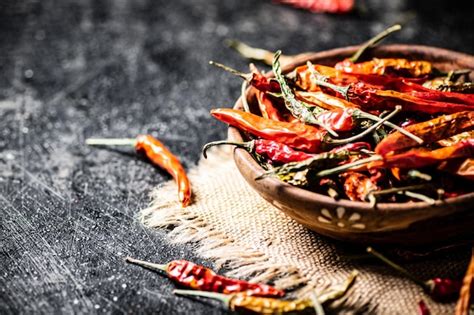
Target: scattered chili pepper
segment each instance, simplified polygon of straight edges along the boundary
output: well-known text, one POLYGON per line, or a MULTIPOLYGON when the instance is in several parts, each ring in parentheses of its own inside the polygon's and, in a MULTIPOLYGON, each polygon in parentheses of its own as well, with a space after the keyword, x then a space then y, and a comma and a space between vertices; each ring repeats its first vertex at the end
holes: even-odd
POLYGON ((459 293, 460 297, 457 302, 455 313, 457 315, 469 315, 470 311, 470 306, 473 302, 473 298, 472 298, 474 290, 474 248, 472 248, 471 260, 469 264, 465 275, 463 281, 462 286, 459 293))
POLYGON ((425 302, 422 300, 420 300, 418 304, 419 306, 419 314, 422 315, 431 315, 431 313, 425 302))
POLYGON ((386 257, 372 248, 368 246, 367 252, 379 259, 391 267, 404 275, 423 288, 431 297, 437 301, 451 301, 457 297, 462 284, 461 281, 444 278, 435 278, 427 281, 423 281, 414 276, 405 269, 399 265, 390 260, 386 257))
MULTIPOLYGON (((467 130, 474 128, 474 111, 464 111, 453 114, 440 116, 431 120, 411 125, 405 128, 409 132, 421 138, 427 144, 455 135, 467 130)), ((375 149, 376 154, 386 155, 391 152, 413 147, 419 145, 413 141, 413 140, 398 132, 394 132, 380 142, 375 149)))
POLYGON ((211 114, 214 118, 264 139, 271 140, 282 143, 294 148, 307 152, 320 152, 323 139, 327 133, 313 126, 302 124, 304 123, 293 123, 274 121, 249 113, 238 110, 222 108, 220 109, 212 109, 211 114))
POLYGON ((316 302, 311 299, 287 300, 282 300, 271 298, 250 296, 245 293, 227 294, 209 292, 186 290, 175 290, 174 294, 185 296, 195 296, 209 298, 219 301, 225 305, 228 309, 242 313, 263 314, 293 314, 310 310, 311 309, 315 310, 317 315, 324 314, 322 308, 315 307, 339 299, 345 295, 354 282, 358 272, 353 270, 346 281, 324 291, 317 297, 316 302))
POLYGON ((337 14, 346 13, 352 10, 354 6, 354 0, 275 0, 276 2, 284 4, 291 5, 297 8, 308 10, 312 12, 319 13, 324 13, 324 12, 337 14))
POLYGON ((127 257, 126 261, 149 269, 166 272, 167 276, 172 280, 178 284, 184 286, 197 290, 215 292, 229 294, 243 292, 247 295, 266 296, 281 297, 285 295, 285 291, 279 290, 266 284, 252 283, 242 280, 228 278, 217 274, 213 271, 207 268, 185 260, 175 260, 165 264, 156 264, 127 257))
POLYGON ((185 171, 178 158, 169 151, 162 142, 150 135, 140 135, 133 139, 87 139, 85 144, 92 145, 129 145, 134 146, 137 152, 143 152, 148 159, 154 164, 166 170, 174 178, 178 185, 178 197, 182 207, 186 207, 191 201, 191 196, 192 196, 190 183, 185 171))

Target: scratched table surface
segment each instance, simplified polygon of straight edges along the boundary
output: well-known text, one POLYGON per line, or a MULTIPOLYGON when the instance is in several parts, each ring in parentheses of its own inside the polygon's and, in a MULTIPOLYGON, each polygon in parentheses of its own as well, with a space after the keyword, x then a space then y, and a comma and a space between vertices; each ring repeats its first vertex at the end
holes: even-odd
POLYGON ((357 12, 344 16, 318 15, 265 1, 243 0, 238 1, 74 0, 1 0, 0 5, 0 314, 105 313, 179 313, 218 314, 226 311, 214 304, 207 304, 174 296, 172 284, 165 278, 138 267, 125 264, 122 258, 127 255, 159 262, 185 258, 212 266, 194 255, 191 247, 167 245, 165 232, 146 229, 137 221, 137 212, 146 206, 152 188, 170 179, 166 173, 134 155, 132 148, 109 150, 86 147, 83 141, 89 137, 132 137, 140 133, 150 133, 162 139, 181 159, 188 170, 199 161, 201 146, 208 141, 225 138, 225 126, 213 120, 208 113, 212 107, 231 106, 239 94, 240 80, 208 65, 208 60, 216 60, 244 70, 248 64, 222 43, 226 39, 233 38, 273 50, 280 48, 287 54, 328 49, 361 42, 393 23, 405 23, 404 31, 393 36, 392 41, 438 46, 473 54, 474 38, 472 12, 468 3, 444 1, 358 1, 357 12))

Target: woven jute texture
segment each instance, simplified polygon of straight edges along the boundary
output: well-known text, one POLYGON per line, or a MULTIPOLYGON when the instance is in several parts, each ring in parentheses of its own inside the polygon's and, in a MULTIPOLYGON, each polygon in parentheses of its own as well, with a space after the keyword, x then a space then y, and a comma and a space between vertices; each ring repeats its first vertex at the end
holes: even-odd
MULTIPOLYGON (((303 297, 313 290, 320 292, 329 286, 344 282, 352 270, 358 270, 359 274, 354 285, 343 302, 342 309, 351 314, 354 309, 363 309, 365 313, 388 314, 419 314, 418 303, 423 299, 433 314, 453 314, 455 304, 442 304, 434 302, 419 287, 376 260, 354 259, 354 253, 364 254, 363 248, 334 242, 304 228, 260 197, 243 179, 235 166, 229 151, 218 149, 210 152, 207 160, 203 160, 188 174, 193 186, 194 199, 192 205, 183 209, 176 202, 176 186, 174 182, 167 183, 155 189, 151 206, 141 212, 141 220, 145 225, 155 228, 169 228, 169 242, 192 244, 200 255, 215 262, 217 268, 224 266, 228 276, 248 279, 260 282, 270 282, 283 289, 292 289, 293 296, 303 297)), ((438 277, 448 277, 461 279, 468 263, 469 252, 457 251, 440 257, 404 264, 410 271, 423 279, 438 277)))

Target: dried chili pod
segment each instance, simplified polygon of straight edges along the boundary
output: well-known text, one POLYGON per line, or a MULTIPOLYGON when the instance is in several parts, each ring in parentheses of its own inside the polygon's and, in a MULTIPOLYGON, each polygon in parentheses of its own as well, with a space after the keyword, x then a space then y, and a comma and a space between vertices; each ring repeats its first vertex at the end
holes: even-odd
POLYGON ((339 284, 324 291, 315 299, 283 300, 272 298, 250 296, 245 293, 230 294, 226 294, 186 290, 175 290, 174 294, 185 296, 195 296, 209 298, 217 300, 226 305, 228 309, 241 313, 264 314, 293 314, 308 311, 315 310, 317 315, 324 314, 324 312, 320 306, 322 304, 339 299, 345 295, 354 282, 358 272, 353 270, 344 283, 339 284))
POLYGON ((420 300, 418 304, 419 308, 419 314, 422 315, 431 315, 431 313, 426 304, 423 300, 420 300))
POLYGON ((265 92, 263 92, 259 90, 256 94, 260 111, 263 117, 267 119, 278 121, 286 121, 286 120, 283 115, 274 105, 272 101, 265 92))
POLYGON ((241 143, 226 141, 217 141, 206 144, 203 148, 202 152, 204 157, 207 159, 206 152, 210 147, 218 145, 233 145, 239 148, 243 148, 250 153, 256 153, 274 162, 282 163, 297 162, 305 160, 310 158, 314 156, 314 154, 309 154, 302 151, 297 151, 286 145, 272 140, 259 139, 241 143))
POLYGON ((462 286, 460 290, 460 297, 457 303, 455 311, 455 315, 469 315, 469 310, 470 306, 473 302, 474 284, 474 247, 472 250, 471 259, 464 277, 462 286))
POLYGON ((135 264, 153 270, 162 271, 166 272, 167 276, 177 284, 197 290, 229 294, 243 292, 247 295, 281 297, 285 295, 284 291, 275 288, 266 284, 252 283, 242 280, 228 278, 217 274, 213 271, 203 266, 198 265, 186 260, 175 260, 163 265, 156 264, 127 257, 125 260, 130 263, 135 264))
POLYGON ((427 61, 412 61, 400 58, 375 58, 367 62, 354 63, 347 59, 335 65, 335 69, 341 71, 348 73, 384 75, 403 77, 426 77, 432 73, 433 67, 431 63, 427 61))
POLYGON ((148 159, 155 165, 164 169, 174 178, 178 185, 178 196, 182 207, 186 207, 191 201, 192 194, 190 182, 187 176, 184 168, 177 157, 168 150, 162 142, 150 135, 140 135, 133 139, 87 139, 85 144, 92 145, 129 145, 134 146, 137 152, 143 152, 148 159))
POLYGON ((379 259, 391 267, 404 275, 423 288, 431 297, 437 301, 451 301, 459 295, 459 291, 461 287, 462 283, 461 281, 444 278, 435 278, 427 281, 423 281, 414 276, 405 269, 399 265, 390 260, 386 257, 372 248, 368 246, 367 252, 379 259))
POLYGON ((370 192, 378 190, 377 185, 367 176, 361 173, 355 172, 345 172, 340 175, 344 180, 343 187, 346 194, 349 199, 353 201, 365 201, 366 197, 370 192))
POLYGON ((215 118, 230 125, 264 139, 273 140, 277 142, 284 143, 289 146, 307 152, 321 152, 322 148, 322 142, 327 133, 315 127, 301 123, 292 123, 269 120, 253 114, 233 109, 221 108, 211 110, 211 115, 215 118))
MULTIPOLYGON (((411 125, 405 128, 409 132, 421 138, 424 142, 428 144, 436 141, 441 140, 468 130, 474 128, 474 111, 464 111, 453 114, 440 116, 431 120, 411 125)), ((390 152, 410 148, 418 145, 415 141, 398 132, 394 132, 380 142, 375 149, 375 152, 382 155, 386 155, 390 152)))

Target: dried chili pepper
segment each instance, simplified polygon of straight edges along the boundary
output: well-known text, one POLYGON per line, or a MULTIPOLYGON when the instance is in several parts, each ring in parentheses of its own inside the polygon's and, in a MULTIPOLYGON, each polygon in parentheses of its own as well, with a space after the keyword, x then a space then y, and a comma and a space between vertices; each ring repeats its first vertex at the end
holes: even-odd
MULTIPOLYGON (((404 129, 421 138, 426 143, 430 143, 444 139, 470 129, 474 128, 474 111, 464 111, 453 114, 440 116, 431 120, 411 125, 404 129)), ((386 155, 390 152, 410 148, 418 145, 415 141, 398 132, 394 132, 380 142, 375 149, 376 154, 386 155)))
POLYGON ((324 13, 324 12, 337 14, 346 13, 352 10, 354 6, 355 0, 274 0, 278 3, 284 4, 291 5, 297 8, 308 10, 312 12, 319 13, 324 13))
POLYGON ((265 157, 274 162, 285 163, 301 161, 305 160, 314 156, 313 154, 309 154, 302 151, 297 151, 293 149, 287 145, 272 140, 258 139, 247 142, 239 143, 237 142, 221 141, 210 142, 204 146, 202 152, 204 157, 207 159, 206 152, 210 147, 218 145, 233 145, 239 148, 243 148, 250 153, 256 153, 265 157))
POLYGON ((464 277, 462 286, 460 290, 460 297, 457 303, 455 311, 455 315, 469 315, 470 312, 469 309, 473 301, 472 294, 474 291, 474 247, 472 249, 471 259, 464 277))
POLYGON ((379 259, 391 267, 404 275, 423 288, 431 297, 437 301, 451 301, 459 295, 459 291, 462 285, 462 281, 454 280, 447 278, 434 278, 427 281, 423 281, 414 276, 405 269, 399 265, 390 260, 386 257, 372 248, 368 246, 367 252, 379 259))
POLYGON ((133 139, 87 139, 85 144, 92 145, 129 145, 134 146, 137 152, 143 152, 148 159, 154 164, 166 170, 174 178, 178 185, 178 197, 182 207, 186 207, 191 201, 191 196, 192 196, 190 183, 185 171, 178 158, 169 151, 162 142, 150 135, 140 135, 133 139))
POLYGON ((271 100, 266 93, 259 90, 258 90, 256 94, 260 111, 262 115, 262 117, 272 120, 279 121, 287 121, 283 116, 281 112, 274 106, 271 100))
POLYGON ((345 295, 354 282, 358 272, 353 270, 346 281, 324 291, 314 299, 285 300, 281 300, 273 298, 250 296, 245 293, 227 294, 187 290, 175 290, 174 294, 185 296, 193 296, 209 298, 220 301, 229 309, 241 313, 264 314, 293 314, 310 310, 315 309, 317 315, 325 314, 321 307, 317 308, 317 306, 339 299, 345 295))
POLYGON ((126 261, 149 269, 166 272, 167 276, 172 280, 178 284, 184 286, 197 290, 208 291, 229 294, 243 292, 247 295, 281 297, 285 295, 284 291, 275 288, 266 284, 252 283, 242 280, 228 278, 217 274, 213 271, 207 268, 185 260, 175 260, 163 265, 148 262, 126 257, 126 261))
POLYGON ((223 108, 211 110, 211 115, 215 118, 239 129, 268 140, 273 140, 277 142, 283 143, 291 147, 307 152, 320 152, 322 149, 321 145, 326 133, 313 126, 302 124, 304 123, 293 123, 274 121, 249 113, 238 110, 223 108))
POLYGON ((419 149, 412 149, 406 152, 392 155, 387 155, 380 161, 373 162, 367 167, 372 168, 390 168, 413 169, 424 167, 439 163, 450 159, 461 158, 469 158, 474 157, 474 139, 466 139, 454 145, 430 151, 419 149))
POLYGON ((369 193, 369 192, 374 191, 378 189, 377 185, 367 176, 361 173, 355 172, 346 172, 341 174, 341 176, 344 180, 343 187, 346 194, 349 199, 355 201, 365 201, 366 197, 369 193))
POLYGON ((419 314, 422 315, 431 315, 431 313, 425 302, 422 300, 420 300, 418 304, 419 308, 419 314))
POLYGON ((355 63, 347 59, 335 65, 335 69, 341 71, 348 73, 367 74, 385 75, 401 77, 425 77, 432 73, 433 68, 431 63, 426 61, 410 61, 406 59, 396 58, 389 58, 383 59, 375 58, 370 61, 365 62, 355 63))
POLYGON ((448 161, 444 161, 436 168, 438 169, 464 178, 469 180, 474 181, 474 158, 469 158, 465 159, 453 160, 448 161))
POLYGON ((391 89, 404 93, 408 93, 413 96, 423 99, 437 101, 446 102, 450 102, 468 105, 474 105, 474 95, 458 93, 454 92, 445 92, 429 89, 421 85, 417 84, 413 82, 408 82, 404 80, 395 80, 390 89, 391 89))

